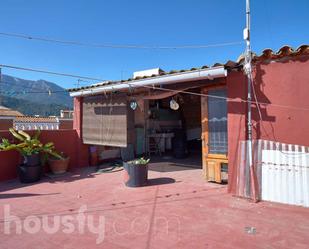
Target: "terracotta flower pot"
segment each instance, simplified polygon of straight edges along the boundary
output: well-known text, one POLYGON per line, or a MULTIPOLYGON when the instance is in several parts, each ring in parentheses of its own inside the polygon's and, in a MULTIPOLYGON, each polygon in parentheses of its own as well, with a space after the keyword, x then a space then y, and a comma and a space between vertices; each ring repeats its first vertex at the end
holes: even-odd
POLYGON ((68 157, 64 159, 59 159, 49 158, 48 161, 49 166, 52 172, 52 173, 57 174, 61 174, 66 172, 68 167, 69 161, 70 158, 68 157))

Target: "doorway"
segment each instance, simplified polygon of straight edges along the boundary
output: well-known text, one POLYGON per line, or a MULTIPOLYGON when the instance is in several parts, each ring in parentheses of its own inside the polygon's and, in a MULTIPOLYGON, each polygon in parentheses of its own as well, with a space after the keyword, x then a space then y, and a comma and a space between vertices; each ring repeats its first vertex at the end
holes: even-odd
POLYGON ((227 158, 228 146, 227 121, 227 111, 226 88, 222 87, 215 87, 211 88, 206 88, 202 90, 202 93, 206 95, 201 98, 201 110, 202 132, 202 152, 203 170, 203 174, 206 180, 219 183, 227 182, 228 170, 228 156, 227 158))
POLYGON ((148 152, 152 158, 152 161, 156 159, 161 160, 167 160, 171 161, 176 165, 185 167, 202 169, 202 162, 201 119, 201 105, 200 88, 190 89, 193 94, 180 93, 164 98, 149 100, 149 113, 147 121, 147 129, 146 138, 148 145, 148 152))

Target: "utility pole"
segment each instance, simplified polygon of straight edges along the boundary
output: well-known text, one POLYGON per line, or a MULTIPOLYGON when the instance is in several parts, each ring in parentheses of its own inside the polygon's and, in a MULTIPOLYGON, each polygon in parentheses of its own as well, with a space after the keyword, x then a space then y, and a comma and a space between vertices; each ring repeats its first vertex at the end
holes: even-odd
POLYGON ((2 88, 1 90, 2 76, 2 69, 0 66, 0 107, 2 103, 1 102, 1 92, 2 88))
POLYGON ((256 188, 256 181, 254 169, 253 165, 252 144, 252 111, 251 107, 252 99, 252 56, 250 38, 250 28, 251 24, 250 23, 251 19, 250 14, 250 0, 246 0, 246 27, 243 32, 244 40, 246 41, 245 62, 244 66, 244 70, 247 76, 247 84, 248 88, 247 97, 247 110, 248 108, 247 117, 247 131, 248 151, 247 149, 248 157, 250 174, 251 184, 251 189, 252 197, 255 202, 257 201, 256 188))
POLYGON ((78 89, 80 86, 81 79, 78 79, 77 82, 76 86, 77 86, 78 89))
POLYGON ((75 84, 77 88, 80 88, 83 81, 84 82, 88 82, 90 81, 84 80, 79 78, 78 80, 77 78, 77 83, 75 84))

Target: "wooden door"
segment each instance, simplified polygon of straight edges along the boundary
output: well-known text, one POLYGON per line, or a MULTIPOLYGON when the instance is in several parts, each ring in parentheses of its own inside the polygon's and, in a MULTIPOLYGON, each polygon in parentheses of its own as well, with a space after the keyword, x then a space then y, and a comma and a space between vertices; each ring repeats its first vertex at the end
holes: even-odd
POLYGON ((201 100, 201 107, 202 137, 202 148, 203 174, 206 180, 220 183, 227 180, 226 167, 228 163, 227 152, 227 110, 226 93, 226 89, 222 87, 217 88, 206 88, 202 90, 202 93, 209 96, 205 97, 203 96, 201 100))

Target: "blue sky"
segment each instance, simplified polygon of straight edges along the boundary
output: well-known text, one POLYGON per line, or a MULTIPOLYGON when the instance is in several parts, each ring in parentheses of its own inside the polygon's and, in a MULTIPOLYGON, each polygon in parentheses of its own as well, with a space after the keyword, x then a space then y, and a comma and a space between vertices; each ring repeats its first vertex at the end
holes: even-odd
MULTIPOLYGON (((202 45, 242 41, 242 31, 245 25, 245 0, 150 0, 44 0, 1 0, 0 32, 28 34, 34 36, 93 43, 132 44, 172 46, 187 45, 202 45)), ((236 45, 223 47, 199 49, 158 50, 114 49, 84 47, 49 43, 0 36, 0 63, 5 64, 44 69, 112 80, 131 77, 134 71, 158 67, 164 70, 185 69, 236 59, 244 50, 244 45, 236 45)), ((302 44, 308 44, 309 32, 309 0, 251 0, 252 24, 252 47, 255 52, 260 52, 265 48, 271 48, 275 50, 286 44, 296 47, 302 44)), ((14 70, 2 69, 3 73, 27 79, 44 79, 52 81, 64 87, 72 87, 78 81, 74 79, 14 70)))

